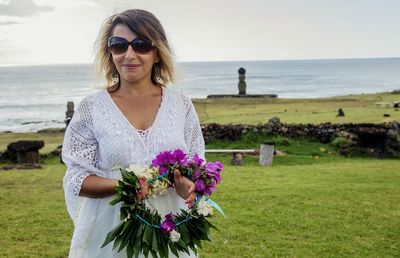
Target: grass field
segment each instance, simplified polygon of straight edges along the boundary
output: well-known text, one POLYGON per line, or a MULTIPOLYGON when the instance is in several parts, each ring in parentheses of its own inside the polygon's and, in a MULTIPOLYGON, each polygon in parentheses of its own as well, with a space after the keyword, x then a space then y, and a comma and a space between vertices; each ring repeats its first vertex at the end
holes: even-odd
MULTIPOLYGON (((258 167, 256 157, 245 157, 246 166, 240 167, 229 166, 229 156, 207 156, 209 160, 222 160, 225 165, 223 180, 214 198, 224 209, 227 219, 217 214, 213 220, 219 227, 221 232, 213 231, 213 243, 207 243, 201 253, 201 257, 398 257, 400 253, 400 203, 400 174, 398 160, 347 159, 338 157, 322 157, 317 160, 307 154, 302 158, 310 161, 300 165, 293 164, 291 156, 277 157, 273 167, 258 167)), ((0 201, 1 205, 0 228, 0 257, 66 257, 73 228, 65 208, 61 181, 65 168, 55 160, 48 161, 43 170, 0 171, 0 201)))
MULTIPOLYGON (((273 167, 260 167, 256 156, 246 156, 242 167, 230 166, 230 157, 225 155, 208 155, 207 160, 221 160, 224 164, 223 180, 213 199, 221 205, 227 216, 226 220, 218 213, 212 221, 220 228, 221 232, 213 231, 213 243, 206 243, 200 257, 397 257, 400 253, 400 187, 399 160, 380 160, 364 158, 345 158, 338 156, 331 146, 309 141, 289 139, 289 146, 282 145, 283 138, 274 138, 277 147, 289 155, 275 157, 273 167)), ((1 205, 0 228, 0 257, 67 257, 73 226, 66 211, 62 187, 62 179, 66 168, 55 159, 45 161, 41 170, 0 171, 0 201, 1 205)), ((229 148, 255 147, 258 142, 266 140, 259 136, 250 134, 236 142, 220 141, 211 143, 208 147, 229 148)), ((47 141, 57 144, 56 140, 59 136, 53 134, 47 141)))
POLYGON ((202 123, 235 123, 252 124, 265 123, 274 116, 278 116, 283 123, 321 123, 325 122, 340 123, 377 123, 395 121, 400 121, 400 111, 396 111, 392 108, 386 108, 378 103, 388 103, 400 102, 400 94, 380 93, 378 94, 367 94, 318 99, 283 99, 282 98, 261 100, 254 99, 196 100, 193 101, 202 123), (345 117, 336 117, 339 108, 343 109, 345 113, 345 117), (389 114, 391 117, 384 117, 383 114, 389 114))
MULTIPOLYGON (((207 148, 258 148, 260 143, 270 140, 275 141, 275 147, 289 155, 275 157, 273 167, 260 167, 256 156, 245 156, 243 167, 230 166, 230 157, 226 155, 207 155, 208 161, 219 160, 224 164, 223 180, 213 198, 224 208, 227 219, 218 214, 212 220, 220 228, 220 232, 213 231, 213 242, 205 244, 200 256, 208 258, 253 257, 400 257, 400 160, 391 159, 383 160, 357 157, 345 158, 338 156, 334 147, 300 139, 287 139, 280 137, 270 139, 265 136, 250 133, 235 141, 216 141, 208 144, 207 148), (289 140, 289 145, 283 144, 284 140, 289 140)), ((67 257, 73 226, 66 210, 62 187, 62 178, 65 172, 65 166, 59 163, 58 158, 44 160, 43 169, 0 171, 0 257, 67 257)), ((268 121, 271 116, 279 116, 284 123, 355 122, 386 122, 395 120, 400 121, 400 112, 393 109, 377 107, 374 102, 390 102, 399 101, 400 95, 388 94, 373 94, 326 99, 251 101, 245 102, 234 100, 194 102, 202 122, 241 123, 255 124, 268 121), (339 106, 343 108, 346 114, 345 118, 335 118, 339 106), (383 113, 389 113, 391 117, 383 118, 383 113)), ((42 155, 48 153, 62 143, 63 134, 5 133, 0 135, 0 150, 4 149, 10 142, 18 140, 45 140, 45 147, 41 151, 42 155)))

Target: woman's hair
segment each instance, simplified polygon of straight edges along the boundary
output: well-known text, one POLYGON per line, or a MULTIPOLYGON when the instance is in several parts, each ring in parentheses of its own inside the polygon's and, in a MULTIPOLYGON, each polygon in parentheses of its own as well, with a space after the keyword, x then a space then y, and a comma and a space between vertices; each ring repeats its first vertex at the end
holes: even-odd
POLYGON ((119 24, 125 25, 140 38, 146 38, 153 42, 156 48, 157 53, 160 60, 152 66, 151 78, 152 84, 165 86, 170 82, 174 82, 175 80, 173 60, 171 51, 163 28, 159 20, 151 13, 147 11, 138 9, 131 9, 118 14, 113 15, 106 19, 101 28, 97 39, 94 46, 95 50, 95 63, 96 75, 99 77, 105 78, 107 82, 107 87, 113 86, 116 82, 118 84, 117 89, 120 87, 120 76, 112 60, 111 54, 108 49, 108 39, 112 34, 114 27, 119 24))

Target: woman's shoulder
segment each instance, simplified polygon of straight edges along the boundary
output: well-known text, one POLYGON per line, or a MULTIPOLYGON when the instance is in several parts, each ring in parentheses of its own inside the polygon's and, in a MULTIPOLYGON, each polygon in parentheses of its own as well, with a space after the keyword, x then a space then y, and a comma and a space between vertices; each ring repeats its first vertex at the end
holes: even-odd
POLYGON ((95 91, 88 94, 84 96, 80 102, 80 105, 93 105, 97 102, 107 93, 106 90, 107 89, 96 89, 95 91))
POLYGON ((186 103, 191 101, 189 97, 182 92, 182 89, 181 89, 174 87, 165 87, 165 91, 170 97, 176 101, 180 101, 181 102, 186 103))

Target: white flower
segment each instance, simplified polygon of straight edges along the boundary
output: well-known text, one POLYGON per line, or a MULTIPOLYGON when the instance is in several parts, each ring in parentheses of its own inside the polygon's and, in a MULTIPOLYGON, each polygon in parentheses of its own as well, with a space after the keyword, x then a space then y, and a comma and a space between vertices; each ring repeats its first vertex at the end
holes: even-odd
POLYGON ((197 205, 197 212, 201 215, 205 216, 212 215, 213 213, 213 209, 211 205, 206 201, 206 197, 203 196, 200 200, 197 205))
POLYGON ((173 229, 170 233, 170 238, 171 242, 178 242, 181 236, 182 235, 178 232, 174 230, 173 229))
POLYGON ((157 180, 152 184, 151 189, 151 193, 155 198, 156 196, 157 195, 166 195, 168 193, 168 189, 169 185, 167 180, 157 180))
POLYGON ((152 172, 155 170, 149 169, 148 167, 137 165, 139 164, 132 164, 129 166, 129 170, 133 172, 138 178, 144 178, 149 179, 153 178, 152 172))

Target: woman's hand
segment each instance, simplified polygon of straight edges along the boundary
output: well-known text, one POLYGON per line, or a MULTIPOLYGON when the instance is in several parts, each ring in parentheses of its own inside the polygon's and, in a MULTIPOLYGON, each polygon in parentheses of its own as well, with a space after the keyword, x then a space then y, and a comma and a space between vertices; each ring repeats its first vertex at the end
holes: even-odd
POLYGON ((118 184, 118 180, 114 179, 109 179, 101 177, 95 175, 91 175, 86 177, 82 183, 79 195, 82 196, 93 198, 98 198, 107 197, 116 193, 116 190, 113 188, 118 184))
POLYGON ((140 180, 139 178, 140 190, 138 192, 138 196, 139 200, 141 200, 146 199, 146 198, 148 194, 149 186, 146 179, 142 178, 140 180))
POLYGON ((181 176, 179 170, 175 170, 174 174, 174 178, 175 188, 178 195, 185 199, 185 204, 187 204, 189 208, 193 207, 196 196, 195 189, 195 185, 191 180, 184 176, 181 176))

